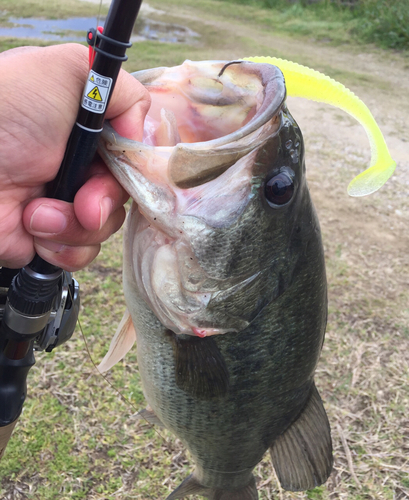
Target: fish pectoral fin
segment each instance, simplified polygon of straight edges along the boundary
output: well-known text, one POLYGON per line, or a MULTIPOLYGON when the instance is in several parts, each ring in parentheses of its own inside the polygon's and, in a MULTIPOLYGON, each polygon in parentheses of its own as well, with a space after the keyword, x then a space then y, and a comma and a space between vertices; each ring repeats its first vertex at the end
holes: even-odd
POLYGON ((193 336, 185 336, 177 335, 169 331, 172 339, 173 350, 175 357, 175 369, 176 383, 180 389, 197 398, 203 400, 207 400, 224 396, 227 392, 229 385, 229 375, 225 361, 213 337, 200 338, 193 336))
POLYGON ((228 490, 217 488, 204 487, 198 480, 193 473, 184 480, 165 500, 175 500, 182 499, 191 495, 201 495, 211 500, 258 500, 258 495, 255 480, 253 475, 250 482, 248 485, 238 489, 228 490))
POLYGON ((129 311, 126 310, 123 317, 111 342, 109 349, 107 353, 97 368, 102 373, 107 371, 123 358, 132 347, 136 340, 136 334, 129 311))
POLYGON ((159 419, 152 409, 149 406, 145 409, 140 410, 136 415, 136 418, 147 421, 148 423, 156 425, 160 427, 165 427, 161 420, 159 419))
POLYGON ((332 445, 329 422, 321 399, 314 383, 313 385, 311 395, 303 411, 296 421, 274 442, 270 449, 271 458, 279 480, 283 489, 291 491, 301 491, 311 489, 324 483, 331 473, 333 464, 332 445))

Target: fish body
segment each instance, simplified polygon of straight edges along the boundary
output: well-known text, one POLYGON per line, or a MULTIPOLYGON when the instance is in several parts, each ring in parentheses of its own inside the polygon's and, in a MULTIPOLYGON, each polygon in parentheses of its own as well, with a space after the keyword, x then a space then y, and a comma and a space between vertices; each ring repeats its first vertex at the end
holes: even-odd
MULTIPOLYGON (((307 188, 302 133, 285 105, 285 83, 281 72, 273 66, 261 64, 188 61, 176 68, 160 68, 134 74, 150 91, 153 104, 147 120, 144 145, 118 137, 108 126, 100 152, 109 167, 135 200, 128 216, 124 240, 124 292, 136 339, 139 369, 152 420, 160 422, 183 441, 195 462, 195 471, 167 499, 172 500, 198 493, 214 500, 249 500, 259 498, 252 471, 269 448, 282 487, 292 490, 309 489, 324 482, 332 470, 332 451, 329 424, 313 379, 323 342, 327 315, 327 297, 324 257, 318 220, 307 188)), ((107 369, 112 363, 105 358, 102 368, 107 369)))

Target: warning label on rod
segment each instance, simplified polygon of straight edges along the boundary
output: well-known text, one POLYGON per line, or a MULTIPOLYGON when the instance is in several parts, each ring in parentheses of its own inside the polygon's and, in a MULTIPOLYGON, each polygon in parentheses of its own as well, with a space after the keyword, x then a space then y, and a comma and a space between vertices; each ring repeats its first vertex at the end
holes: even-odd
POLYGON ((112 86, 112 79, 101 75, 91 70, 88 77, 84 92, 82 103, 82 107, 97 113, 104 113, 107 103, 111 86, 112 86))

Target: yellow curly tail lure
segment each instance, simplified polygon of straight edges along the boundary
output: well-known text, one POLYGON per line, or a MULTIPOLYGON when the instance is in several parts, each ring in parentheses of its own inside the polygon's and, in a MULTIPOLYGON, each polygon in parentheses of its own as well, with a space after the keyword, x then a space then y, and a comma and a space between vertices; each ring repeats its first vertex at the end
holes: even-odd
POLYGON ((273 57, 251 57, 242 59, 259 63, 268 63, 276 66, 284 73, 288 96, 301 97, 316 101, 330 104, 339 108, 350 114, 364 127, 369 139, 371 150, 371 160, 370 167, 361 173, 351 181, 348 187, 348 195, 353 196, 362 196, 371 194, 380 188, 394 172, 396 164, 391 157, 381 131, 367 106, 354 94, 342 84, 319 72, 293 62, 273 57))

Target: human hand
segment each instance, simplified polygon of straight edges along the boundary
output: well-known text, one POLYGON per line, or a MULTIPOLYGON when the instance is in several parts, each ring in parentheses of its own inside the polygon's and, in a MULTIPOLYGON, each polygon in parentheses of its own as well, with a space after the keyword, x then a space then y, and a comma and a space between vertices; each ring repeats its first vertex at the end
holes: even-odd
MULTIPOLYGON (((73 271, 84 267, 94 259, 99 251, 101 242, 105 240, 122 225, 125 215, 124 204, 129 196, 117 182, 100 159, 93 163, 89 180, 78 191, 72 204, 54 199, 44 198, 46 184, 56 176, 63 157, 68 138, 75 121, 80 100, 88 73, 88 48, 77 44, 42 47, 25 47, 11 50, 0 54, 0 252, 0 266, 15 268, 22 267, 30 262, 36 253, 45 260, 66 270, 73 271)), ((127 73, 121 70, 106 115, 118 133, 131 139, 142 140, 143 122, 150 105, 149 94, 143 86, 127 73)))

